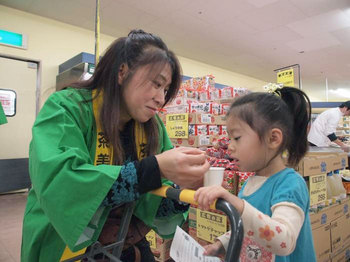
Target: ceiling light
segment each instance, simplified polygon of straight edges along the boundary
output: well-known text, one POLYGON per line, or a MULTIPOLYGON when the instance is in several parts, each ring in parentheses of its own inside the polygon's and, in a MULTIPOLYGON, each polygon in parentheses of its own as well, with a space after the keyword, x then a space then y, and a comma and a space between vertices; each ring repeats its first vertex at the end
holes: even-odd
POLYGON ((334 90, 334 89, 329 90, 330 93, 335 94, 339 96, 346 97, 346 98, 350 98, 350 91, 346 89, 342 88, 338 88, 334 90))

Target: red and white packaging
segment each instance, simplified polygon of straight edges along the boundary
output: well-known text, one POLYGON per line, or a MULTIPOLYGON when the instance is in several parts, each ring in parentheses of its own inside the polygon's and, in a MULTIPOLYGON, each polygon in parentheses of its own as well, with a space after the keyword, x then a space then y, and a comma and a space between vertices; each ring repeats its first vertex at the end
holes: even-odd
POLYGON ((218 152, 220 151, 212 147, 206 149, 206 154, 211 157, 216 159, 210 159, 214 161, 211 163, 214 163, 217 158, 220 158, 220 154, 222 153, 218 152))
POLYGON ((207 76, 200 77, 196 77, 192 79, 192 85, 193 89, 199 90, 208 90, 212 88, 215 88, 215 83, 214 76, 210 75, 205 75, 207 76))
POLYGON ((221 93, 221 89, 216 88, 211 90, 210 89, 210 94, 211 100, 220 100, 222 96, 221 93))
POLYGON ((221 105, 221 113, 222 115, 226 115, 230 108, 230 104, 226 103, 222 104, 221 105))
POLYGON ((208 103, 192 103, 189 105, 189 109, 190 113, 212 113, 212 103, 210 102, 206 102, 208 103))
POLYGON ((220 128, 220 135, 224 135, 227 136, 228 135, 227 132, 227 126, 223 125, 221 125, 220 128))
POLYGON ((256 173, 252 172, 238 172, 237 170, 236 174, 237 174, 239 178, 238 179, 238 193, 242 187, 244 183, 249 177, 254 175, 256 173))
POLYGON ((234 97, 234 88, 232 87, 223 87, 225 88, 221 89, 221 98, 223 99, 230 98, 234 97))
POLYGON ((189 105, 182 105, 180 106, 168 106, 164 108, 163 108, 167 114, 171 114, 184 113, 189 113, 189 105))
POLYGON ((212 100, 210 94, 210 92, 208 91, 200 91, 199 94, 199 101, 203 102, 206 101, 212 100))
POLYGON ((208 135, 208 130, 207 125, 198 125, 194 124, 196 125, 189 125, 189 131, 188 129, 189 135, 208 135))
POLYGON ((216 125, 208 125, 208 135, 219 135, 220 133, 220 126, 216 125))
POLYGON ((184 98, 185 96, 186 98, 191 99, 198 100, 198 92, 194 90, 185 90, 184 94, 184 98))
POLYGON ((208 135, 208 130, 207 125, 196 125, 196 135, 208 135))
POLYGON ((226 168, 226 165, 229 164, 229 160, 225 159, 217 159, 214 161, 215 162, 210 165, 213 167, 222 167, 226 168))
POLYGON ((191 136, 192 135, 196 135, 196 125, 190 124, 188 126, 188 135, 191 136))
POLYGON ((212 103, 212 114, 216 115, 220 115, 222 110, 222 108, 221 104, 220 104, 213 102, 212 103))
POLYGON ((172 102, 167 105, 168 106, 176 106, 187 105, 193 103, 198 103, 198 101, 196 99, 188 98, 181 96, 183 97, 177 96, 179 97, 174 98, 174 100, 170 101, 172 102))
POLYGON ((237 194, 237 176, 235 172, 236 171, 226 170, 224 172, 224 176, 222 186, 231 193, 235 195, 237 194))

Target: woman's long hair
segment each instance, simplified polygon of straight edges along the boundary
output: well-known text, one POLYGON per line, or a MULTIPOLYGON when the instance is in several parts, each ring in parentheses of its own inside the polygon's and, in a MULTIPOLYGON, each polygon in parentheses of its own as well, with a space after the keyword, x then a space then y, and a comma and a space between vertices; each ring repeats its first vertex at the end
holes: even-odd
MULTIPOLYGON (((103 94, 103 103, 100 114, 100 119, 102 127, 106 137, 113 148, 114 156, 114 164, 122 164, 125 160, 125 154, 121 144, 119 127, 121 116, 121 107, 123 103, 123 89, 132 78, 137 70, 142 66, 151 65, 150 73, 155 74, 159 74, 166 64, 170 65, 172 72, 171 84, 165 96, 165 102, 163 106, 175 97, 179 89, 181 82, 181 68, 177 58, 173 52, 169 50, 163 41, 159 37, 141 30, 132 30, 127 37, 121 37, 114 41, 109 47, 99 62, 92 77, 86 81, 81 81, 72 85, 73 87, 91 89, 97 89, 97 96, 102 90, 103 94), (127 65, 128 69, 126 77, 121 85, 118 82, 118 74, 122 65, 127 65)), ((155 155, 159 149, 158 135, 159 131, 157 121, 154 117, 143 124, 147 140, 147 144, 145 148, 146 156, 155 155)), ((133 149, 136 150, 135 144, 133 149)))

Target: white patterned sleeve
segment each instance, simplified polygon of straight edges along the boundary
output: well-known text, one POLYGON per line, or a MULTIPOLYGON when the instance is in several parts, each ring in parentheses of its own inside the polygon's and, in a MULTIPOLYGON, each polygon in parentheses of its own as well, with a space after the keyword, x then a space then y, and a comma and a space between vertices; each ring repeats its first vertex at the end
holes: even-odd
MULTIPOLYGON (((272 217, 269 216, 262 213, 245 201, 244 210, 242 214, 242 218, 244 227, 244 236, 253 239, 267 250, 276 255, 283 256, 288 255, 294 251, 297 239, 305 218, 305 215, 301 208, 290 202, 282 202, 277 204, 272 207, 272 217)), ((227 249, 231 233, 232 232, 227 232, 227 233, 217 238, 223 245, 226 251, 227 249)))

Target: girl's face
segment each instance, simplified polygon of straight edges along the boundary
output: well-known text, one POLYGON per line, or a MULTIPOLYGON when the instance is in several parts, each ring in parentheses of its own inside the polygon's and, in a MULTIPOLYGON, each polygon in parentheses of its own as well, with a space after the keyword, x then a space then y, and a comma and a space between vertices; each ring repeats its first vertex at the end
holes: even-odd
POLYGON ((250 128, 250 126, 243 121, 238 118, 234 116, 229 116, 226 121, 228 134, 231 141, 228 147, 229 152, 231 157, 237 159, 237 163, 239 171, 248 172, 253 172, 257 171, 261 169, 266 165, 268 157, 268 151, 265 145, 265 143, 260 140, 256 132, 250 128))
POLYGON ((154 116, 157 112, 157 110, 163 106, 165 102, 165 95, 171 83, 172 75, 170 64, 166 64, 160 71, 159 74, 156 75, 151 72, 152 65, 147 65, 138 69, 124 88, 122 109, 121 114, 122 123, 124 124, 131 119, 135 120, 142 123, 146 122, 154 116))

